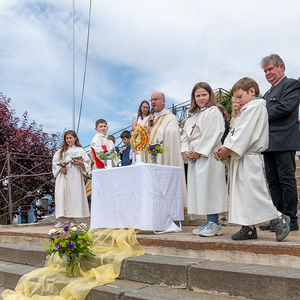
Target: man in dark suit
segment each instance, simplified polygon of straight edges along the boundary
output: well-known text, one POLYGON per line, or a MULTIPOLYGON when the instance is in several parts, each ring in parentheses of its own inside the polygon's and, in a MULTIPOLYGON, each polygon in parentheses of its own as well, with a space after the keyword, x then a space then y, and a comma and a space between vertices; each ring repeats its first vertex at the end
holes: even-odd
MULTIPOLYGON (((273 203, 280 212, 290 217, 290 230, 299 230, 297 219, 297 206, 298 202, 297 191, 297 187, 295 175, 295 153, 300 147, 298 114, 300 94, 300 82, 294 79, 285 77, 285 66, 283 61, 277 54, 273 54, 263 58, 261 62, 261 66, 264 70, 266 79, 273 86, 267 91, 263 97, 266 101, 269 120, 269 148, 263 153, 264 157, 266 176, 273 203)), ((258 227, 263 230, 275 230, 270 223, 258 227)))

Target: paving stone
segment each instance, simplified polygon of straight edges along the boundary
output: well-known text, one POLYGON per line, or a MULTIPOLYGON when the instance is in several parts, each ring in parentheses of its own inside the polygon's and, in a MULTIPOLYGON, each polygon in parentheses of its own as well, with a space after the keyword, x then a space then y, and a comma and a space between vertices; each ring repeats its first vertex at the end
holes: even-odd
POLYGON ((208 294, 193 292, 188 290, 176 289, 164 287, 151 286, 143 289, 136 290, 129 292, 125 293, 123 300, 142 300, 147 299, 156 300, 160 300, 164 299, 169 300, 192 300, 196 299, 201 300, 231 300, 236 299, 225 295, 212 294, 208 294))
POLYGON ((187 271, 190 265, 197 264, 200 260, 174 257, 158 256, 144 255, 144 256, 129 258, 125 260, 124 269, 124 279, 129 280, 149 283, 152 284, 162 284, 179 288, 187 288, 187 271))
POLYGON ((91 290, 86 299, 87 300, 96 300, 100 299, 111 300, 117 300, 122 299, 125 293, 135 290, 143 289, 144 288, 149 286, 148 284, 130 281, 124 280, 118 280, 114 282, 103 286, 97 287, 91 290))
POLYGON ((188 287, 191 289, 210 290, 220 292, 224 292, 234 296, 241 296, 261 300, 300 300, 300 270, 296 269, 252 265, 209 261, 198 265, 194 265, 189 268, 188 277, 188 287))

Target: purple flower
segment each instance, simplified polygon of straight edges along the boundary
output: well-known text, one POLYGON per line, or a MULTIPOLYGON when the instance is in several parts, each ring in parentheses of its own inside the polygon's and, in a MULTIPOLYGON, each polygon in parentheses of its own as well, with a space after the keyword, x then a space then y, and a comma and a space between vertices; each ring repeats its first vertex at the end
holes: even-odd
POLYGON ((62 248, 60 244, 61 243, 57 243, 55 246, 59 249, 61 249, 62 248))
POLYGON ((155 150, 155 146, 154 145, 150 145, 149 150, 151 151, 155 150))
POLYGON ((107 153, 109 151, 105 150, 104 149, 103 153, 107 153))
POLYGON ((65 226, 63 230, 66 232, 68 230, 69 226, 65 226))
POLYGON ((74 245, 72 243, 68 243, 67 246, 67 247, 71 249, 72 248, 74 248, 74 245))
POLYGON ((58 232, 54 235, 59 236, 61 234, 58 232))
POLYGON ((55 240, 52 236, 50 239, 51 242, 55 240))

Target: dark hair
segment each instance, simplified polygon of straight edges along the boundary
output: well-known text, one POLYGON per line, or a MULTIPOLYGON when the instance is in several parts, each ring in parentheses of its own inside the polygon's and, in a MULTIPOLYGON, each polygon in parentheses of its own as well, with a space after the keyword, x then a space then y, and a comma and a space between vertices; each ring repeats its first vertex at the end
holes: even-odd
POLYGON ((217 106, 222 114, 224 119, 224 120, 228 121, 228 113, 225 108, 222 104, 218 103, 217 106))
POLYGON ((108 137, 107 138, 112 141, 113 141, 114 144, 115 142, 115 137, 112 135, 108 135, 108 137))
POLYGON ((138 114, 137 121, 140 116, 143 121, 143 117, 141 108, 144 103, 145 103, 149 106, 148 107, 147 117, 150 113, 150 105, 148 101, 147 100, 143 100, 140 105, 138 110, 138 114))
POLYGON ((259 87, 257 83, 254 79, 247 77, 245 77, 237 81, 234 85, 231 90, 231 94, 235 93, 237 90, 241 89, 244 91, 248 92, 250 88, 254 88, 255 92, 255 96, 258 97, 259 97, 260 92, 259 87))
POLYGON ((66 141, 66 136, 71 134, 75 139, 76 137, 75 145, 79 147, 83 147, 82 146, 79 141, 78 137, 75 131, 71 130, 69 130, 65 132, 63 140, 63 143, 60 149, 61 149, 59 158, 60 158, 61 161, 63 157, 63 153, 67 151, 69 146, 68 145, 66 141))
POLYGON ((277 67, 279 67, 282 63, 284 66, 284 72, 285 70, 285 65, 282 59, 279 55, 275 54, 270 54, 272 55, 267 56, 262 59, 260 64, 262 69, 268 64, 271 62, 277 67))
POLYGON ((208 92, 210 96, 209 101, 206 106, 209 107, 218 105, 217 104, 217 103, 215 95, 210 85, 204 82, 199 82, 194 86, 192 91, 191 94, 191 105, 189 111, 189 113, 193 113, 198 110, 198 106, 195 100, 195 94, 196 90, 203 88, 204 89, 208 92))
POLYGON ((123 139, 124 138, 131 138, 131 134, 130 131, 126 130, 122 132, 120 137, 123 139))
POLYGON ((97 127, 99 123, 103 123, 107 125, 107 121, 103 119, 98 119, 95 123, 95 127, 97 127))

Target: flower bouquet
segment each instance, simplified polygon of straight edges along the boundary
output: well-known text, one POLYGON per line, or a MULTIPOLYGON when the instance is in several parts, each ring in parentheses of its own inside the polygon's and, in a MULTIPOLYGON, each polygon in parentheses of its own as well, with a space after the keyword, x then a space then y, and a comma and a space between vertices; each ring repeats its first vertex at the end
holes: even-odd
POLYGON ((66 275, 69 277, 75 277, 80 276, 80 272, 79 261, 80 257, 84 256, 93 257, 94 255, 91 250, 95 243, 93 233, 88 233, 87 229, 85 224, 80 224, 78 227, 74 226, 73 227, 65 226, 63 230, 60 232, 54 229, 51 229, 48 234, 51 236, 49 240, 46 241, 45 250, 51 254, 57 253, 62 259, 65 255, 67 259, 66 268, 66 275))
POLYGON ((167 146, 162 146, 163 142, 164 141, 160 141, 157 139, 155 143, 148 143, 145 148, 146 151, 150 153, 151 157, 151 162, 155 164, 157 164, 157 155, 160 153, 164 153, 162 152, 167 151, 169 150, 167 146))
POLYGON ((101 151, 98 155, 98 157, 101 161, 105 162, 106 166, 108 161, 111 161, 113 166, 117 166, 117 165, 119 161, 119 157, 118 153, 114 150, 112 149, 111 151, 105 150, 101 151))

